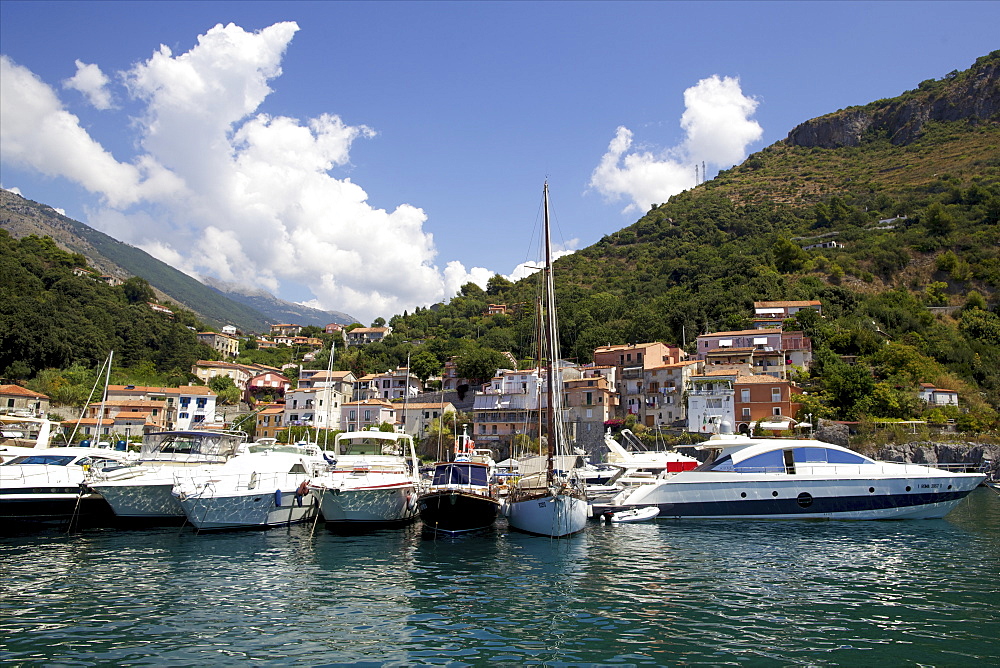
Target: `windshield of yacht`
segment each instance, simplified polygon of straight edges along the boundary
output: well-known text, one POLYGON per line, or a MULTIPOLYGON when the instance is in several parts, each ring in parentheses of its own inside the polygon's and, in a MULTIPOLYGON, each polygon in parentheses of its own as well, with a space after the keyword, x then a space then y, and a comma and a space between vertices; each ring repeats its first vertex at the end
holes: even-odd
POLYGON ((145 459, 151 458, 160 453, 175 455, 197 455, 227 457, 233 454, 242 439, 237 435, 212 432, 156 432, 147 435, 143 440, 140 458, 145 459))
MULTIPOLYGON (((775 449, 751 456, 734 463, 732 457, 728 455, 709 464, 702 465, 698 470, 703 471, 713 471, 751 473, 783 472, 788 470, 789 463, 785 458, 786 449, 775 449)), ((798 447, 790 449, 794 463, 805 465, 830 464, 867 464, 873 461, 858 454, 838 449, 819 447, 798 447)))
POLYGON ((72 462, 75 457, 66 455, 30 455, 13 458, 4 465, 36 465, 38 464, 60 466, 65 466, 72 462))

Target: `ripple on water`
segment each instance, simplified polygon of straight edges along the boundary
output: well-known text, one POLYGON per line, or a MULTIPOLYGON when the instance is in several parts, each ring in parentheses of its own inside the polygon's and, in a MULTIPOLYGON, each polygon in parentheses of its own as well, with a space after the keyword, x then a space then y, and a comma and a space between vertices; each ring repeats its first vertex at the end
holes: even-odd
POLYGON ((1000 497, 979 490, 946 520, 899 522, 661 522, 620 526, 591 524, 583 535, 560 542, 497 531, 451 540, 429 540, 415 527, 345 537, 321 530, 310 540, 308 528, 202 535, 171 529, 130 531, 92 530, 69 536, 46 534, 0 538, 0 663, 94 665, 399 664, 547 663, 558 666, 585 663, 644 665, 778 663, 796 665, 997 663, 1000 623, 994 613, 1000 557, 1000 497))

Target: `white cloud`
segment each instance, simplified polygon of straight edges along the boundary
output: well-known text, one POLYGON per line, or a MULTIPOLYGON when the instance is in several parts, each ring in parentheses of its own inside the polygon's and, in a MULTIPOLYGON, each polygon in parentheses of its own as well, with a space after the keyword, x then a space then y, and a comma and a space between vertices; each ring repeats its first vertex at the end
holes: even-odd
MULTIPOLYGON (((211 276, 279 293, 283 285, 305 286, 313 293, 312 306, 348 312, 366 322, 451 297, 470 280, 484 287, 494 272, 453 262, 439 269, 432 235, 424 231, 425 212, 405 203, 390 211, 372 207, 362 186, 329 172, 349 164, 353 142, 375 136, 365 125, 350 125, 330 112, 308 120, 269 115, 259 109, 271 91, 270 81, 281 75, 282 58, 299 26, 287 21, 250 33, 233 24, 209 29, 190 50, 176 55, 165 45, 121 75, 130 96, 145 105, 139 118, 122 120, 122 132, 132 132, 140 153, 130 164, 118 161, 85 131, 76 117, 64 110, 54 91, 26 69, 2 59, 2 159, 78 183, 102 197, 101 205, 87 214, 90 224, 192 275, 211 276)), ((86 93, 107 89, 98 67, 80 64, 77 75, 64 85, 86 93)))
POLYGON ((22 193, 18 187, 10 187, 0 186, 0 188, 2 188, 7 191, 13 193, 17 195, 22 196, 22 193))
POLYGON ((46 175, 65 177, 102 196, 112 206, 123 206, 135 202, 139 195, 141 177, 140 168, 120 163, 82 128, 76 116, 64 110, 53 90, 27 69, 16 64, 4 55, 0 55, 0 149, 3 161, 32 168, 46 175))
POLYGON ((667 201, 671 196, 696 185, 695 168, 703 162, 714 167, 729 167, 743 159, 750 144, 760 139, 763 131, 759 124, 749 118, 756 109, 758 102, 743 95, 738 79, 713 75, 684 91, 686 109, 680 122, 687 136, 681 145, 658 152, 633 150, 633 134, 626 126, 619 127, 605 154, 591 176, 590 186, 612 201, 625 197, 630 200, 624 212, 644 211, 651 205, 667 201))
POLYGON ((75 60, 77 71, 73 77, 64 81, 62 86, 81 92, 96 109, 105 110, 112 108, 111 92, 106 88, 109 81, 107 77, 96 64, 86 64, 79 60, 75 60))

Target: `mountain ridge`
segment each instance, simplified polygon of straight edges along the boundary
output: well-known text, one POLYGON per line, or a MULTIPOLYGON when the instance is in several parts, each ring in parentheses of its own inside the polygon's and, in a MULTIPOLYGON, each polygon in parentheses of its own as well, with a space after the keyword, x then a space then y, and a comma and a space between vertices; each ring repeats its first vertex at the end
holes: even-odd
POLYGON ((104 273, 124 279, 134 275, 146 279, 157 293, 157 298, 173 301, 192 311, 208 324, 216 327, 231 324, 244 331, 267 332, 270 325, 292 321, 296 324, 323 326, 332 322, 348 325, 356 320, 344 313, 310 308, 282 300, 260 290, 248 295, 235 289, 230 284, 210 285, 200 281, 153 257, 141 249, 117 240, 109 235, 64 215, 49 205, 33 201, 13 192, 0 189, 0 228, 7 229, 15 239, 30 235, 49 236, 64 250, 83 255, 91 266, 104 273))

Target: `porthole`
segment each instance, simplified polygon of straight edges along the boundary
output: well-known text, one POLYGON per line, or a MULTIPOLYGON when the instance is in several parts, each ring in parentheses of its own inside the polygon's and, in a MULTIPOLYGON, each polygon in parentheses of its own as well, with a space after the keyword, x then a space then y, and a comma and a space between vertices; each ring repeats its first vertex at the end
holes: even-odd
POLYGON ((906 486, 905 490, 906 492, 910 492, 911 490, 911 486, 906 486))
POLYGON ((778 496, 778 492, 776 491, 772 491, 772 495, 773 497, 777 497, 778 496))
POLYGON ((802 492, 797 496, 796 500, 799 506, 803 508, 806 508, 812 505, 813 501, 813 497, 807 492, 802 492))
POLYGON ((875 492, 875 488, 873 487, 869 487, 868 491, 871 493, 873 493, 875 492))
POLYGON ((745 492, 741 492, 741 498, 745 498, 747 497, 747 493, 745 492))
POLYGON ((948 485, 948 488, 946 488, 950 490, 952 489, 952 485, 948 485))

